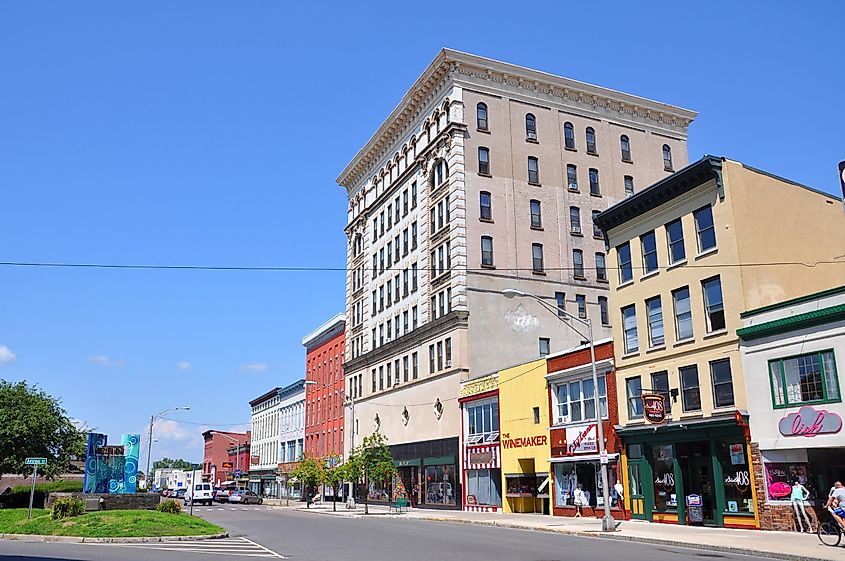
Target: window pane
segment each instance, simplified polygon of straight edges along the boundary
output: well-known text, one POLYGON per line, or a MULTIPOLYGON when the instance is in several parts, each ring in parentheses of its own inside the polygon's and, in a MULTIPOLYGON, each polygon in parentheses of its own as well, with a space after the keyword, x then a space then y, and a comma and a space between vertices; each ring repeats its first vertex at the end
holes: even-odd
POLYGON ((592 379, 585 379, 582 383, 584 411, 584 419, 595 419, 595 396, 593 383, 592 379))
POLYGON ((568 384, 561 384, 557 386, 558 410, 558 417, 565 419, 569 416, 568 384))
POLYGON ((770 376, 775 405, 784 405, 784 394, 781 361, 772 361, 770 364, 770 376))
POLYGON ((702 252, 712 248, 716 247, 716 243, 715 232, 712 213, 712 209, 709 205, 694 212, 696 227, 698 238, 699 251, 702 252))
POLYGON ((720 330, 725 328, 725 319, 723 306, 721 285, 719 276, 705 281, 702 281, 705 303, 708 332, 720 330))
POLYGON ((665 343, 661 298, 657 297, 646 301, 648 317, 649 333, 650 346, 655 347, 665 343))
POLYGON ((838 400, 840 397, 837 374, 834 355, 833 351, 830 351, 822 353, 822 359, 827 390, 827 400, 838 400))
POLYGON ((628 242, 617 247, 617 251, 620 271, 620 282, 623 283, 632 280, 633 277, 631 259, 630 246, 628 242))
POLYGON ((657 270, 658 266, 655 231, 652 231, 640 237, 643 259, 643 267, 646 274, 657 270))
POLYGON ((684 367, 680 369, 683 398, 684 411, 693 411, 701 409, 700 390, 698 377, 697 366, 691 366, 689 367, 684 367))
POLYGON ((634 352, 638 351, 638 339, 635 307, 632 305, 622 309, 624 335, 625 339, 625 352, 634 352))
POLYGON ((671 402, 669 388, 668 374, 665 370, 661 372, 652 373, 652 389, 654 393, 662 395, 664 398, 666 412, 671 414, 671 402))
POLYGON ((643 413, 641 396, 642 392, 641 385, 641 381, 640 377, 626 379, 626 384, 628 403, 628 413, 630 418, 642 417, 643 413))
POLYGON ((669 247, 669 255, 671 263, 676 263, 685 259, 685 252, 682 223, 680 219, 667 223, 666 227, 669 247))
POLYGON ((729 359, 710 362, 711 373, 711 377, 714 393, 714 403, 716 407, 730 406, 734 404, 734 396, 730 363, 729 359))
POLYGON ((674 301, 677 339, 681 340, 689 338, 693 336, 693 326, 692 322, 690 296, 688 286, 678 290, 673 293, 674 301))
POLYGON ((579 421, 583 418, 581 408, 581 388, 580 381, 578 381, 569 383, 570 407, 571 421, 579 421))

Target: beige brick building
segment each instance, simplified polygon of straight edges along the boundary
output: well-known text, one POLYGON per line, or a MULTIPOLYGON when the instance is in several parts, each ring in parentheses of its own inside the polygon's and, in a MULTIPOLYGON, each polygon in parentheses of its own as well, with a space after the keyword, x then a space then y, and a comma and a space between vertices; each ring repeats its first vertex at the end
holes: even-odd
MULTIPOLYGON (((593 226, 593 215, 687 164, 686 133, 694 112, 604 88, 468 54, 443 49, 337 180, 349 194, 346 370, 348 391, 356 401, 356 441, 377 429, 387 436, 413 502, 454 506, 459 500, 459 382, 581 343, 577 335, 535 301, 505 300, 500 291, 510 287, 541 296, 549 303, 595 319, 597 339, 609 336, 608 277, 602 235, 593 226)), ((372 488, 373 498, 384 496, 385 490, 372 488)))
POLYGON ((748 387, 744 380, 737 330, 743 326, 739 313, 842 284, 845 264, 835 259, 844 252, 845 224, 837 198, 730 160, 707 156, 604 212, 597 218, 608 239, 609 259, 615 269, 610 278, 620 433, 626 446, 627 492, 633 517, 665 523, 690 523, 700 514, 704 524, 739 527, 760 527, 754 481, 755 453, 747 437, 749 392, 769 392, 769 387, 748 387), (650 423, 642 395, 661 394, 666 402, 667 422, 650 423), (687 496, 698 497, 702 504, 685 504, 687 496))

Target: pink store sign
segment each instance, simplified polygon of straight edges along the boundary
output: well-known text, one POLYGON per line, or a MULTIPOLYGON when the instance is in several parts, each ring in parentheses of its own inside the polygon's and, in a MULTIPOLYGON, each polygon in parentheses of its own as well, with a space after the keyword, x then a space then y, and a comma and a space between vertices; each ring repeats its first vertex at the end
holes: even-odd
POLYGON ((782 418, 779 422, 778 427, 781 434, 788 437, 795 436, 814 437, 821 434, 834 434, 841 431, 843 423, 842 419, 838 414, 824 410, 817 410, 810 406, 803 406, 796 412, 791 413, 782 418))

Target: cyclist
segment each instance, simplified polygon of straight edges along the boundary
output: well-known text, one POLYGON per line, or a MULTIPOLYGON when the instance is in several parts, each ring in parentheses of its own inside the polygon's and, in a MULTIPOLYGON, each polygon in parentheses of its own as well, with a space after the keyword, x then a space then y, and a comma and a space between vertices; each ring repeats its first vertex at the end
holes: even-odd
POLYGON ((845 488, 841 481, 836 481, 830 491, 828 500, 825 505, 842 530, 845 531, 845 521, 842 520, 845 518, 845 508, 842 506, 845 501, 845 488))

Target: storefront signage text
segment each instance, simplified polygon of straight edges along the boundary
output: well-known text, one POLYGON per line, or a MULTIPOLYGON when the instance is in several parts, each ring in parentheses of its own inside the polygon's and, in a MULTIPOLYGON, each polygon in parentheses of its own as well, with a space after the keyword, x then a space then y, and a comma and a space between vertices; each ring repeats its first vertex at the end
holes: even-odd
POLYGON ((663 395, 659 394, 642 394, 643 414, 646 420, 654 424, 658 424, 663 423, 666 419, 666 414, 665 399, 663 395))
POLYGON ((567 451, 569 455, 585 453, 594 453, 598 450, 596 432, 597 434, 597 424, 590 424, 585 426, 575 427, 566 427, 567 451))
POLYGON ((474 464, 487 464, 493 462, 493 452, 488 448, 483 450, 473 449, 469 448, 468 451, 468 457, 469 463, 474 464))
POLYGON ((502 434, 502 444, 505 449, 528 447, 543 446, 547 445, 547 435, 540 435, 528 437, 509 438, 509 434, 502 434))
POLYGON ((788 437, 793 436, 803 436, 809 438, 822 434, 837 434, 842 428, 842 419, 838 414, 830 412, 826 410, 817 410, 809 406, 803 406, 796 412, 790 413, 781 419, 778 426, 781 434, 788 437))
POLYGON ((725 477, 725 484, 732 484, 738 487, 747 487, 750 483, 750 476, 748 471, 737 471, 733 476, 729 475, 725 477))

